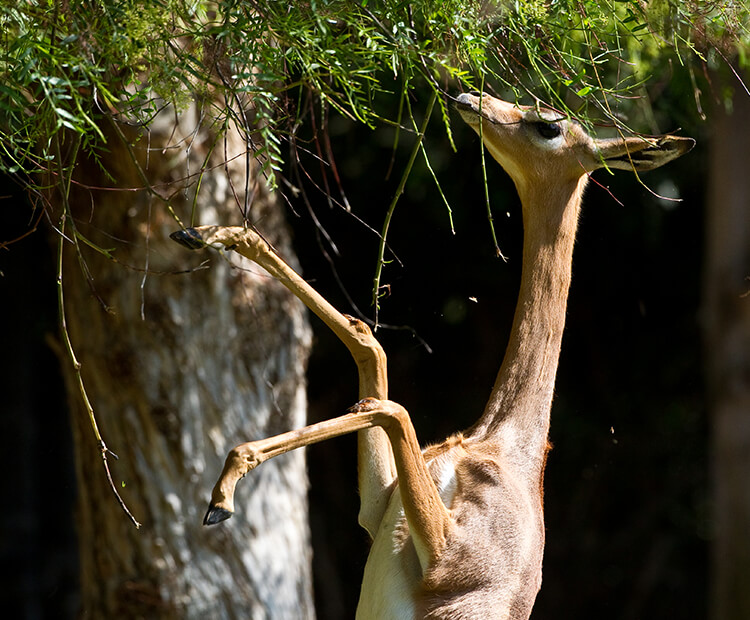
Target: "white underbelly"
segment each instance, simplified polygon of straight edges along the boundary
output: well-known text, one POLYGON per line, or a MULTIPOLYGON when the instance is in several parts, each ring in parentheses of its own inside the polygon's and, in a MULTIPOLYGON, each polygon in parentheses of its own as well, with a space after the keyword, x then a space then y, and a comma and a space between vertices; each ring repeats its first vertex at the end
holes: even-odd
POLYGON ((407 619, 411 620, 415 617, 414 590, 421 579, 421 569, 410 536, 394 537, 393 533, 396 528, 401 528, 404 515, 400 495, 397 491, 393 496, 384 516, 379 530, 373 542, 364 571, 359 603, 356 616, 356 620, 386 620, 407 619))
MULTIPOLYGON (((422 569, 412 536, 408 533, 400 493, 398 487, 393 493, 370 551, 364 572, 356 620, 413 620, 415 616, 415 594, 422 580, 422 569)), ((455 490, 455 475, 452 462, 443 454, 429 464, 442 498, 447 507, 451 507, 455 490)))

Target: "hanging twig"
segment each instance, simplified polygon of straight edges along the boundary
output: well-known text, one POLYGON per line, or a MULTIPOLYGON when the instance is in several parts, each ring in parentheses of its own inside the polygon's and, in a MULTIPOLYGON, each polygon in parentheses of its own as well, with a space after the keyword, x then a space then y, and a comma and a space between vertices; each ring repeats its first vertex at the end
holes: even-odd
MULTIPOLYGON (((507 258, 502 252, 499 246, 494 226, 494 219, 491 208, 486 166, 484 140, 483 135, 483 123, 479 123, 479 129, 481 162, 481 166, 483 177, 483 184, 485 195, 485 200, 487 216, 496 256, 507 262, 507 258)), ((480 92, 484 92, 484 82, 485 74, 482 72, 481 81, 481 85, 480 92)), ((482 99, 480 96, 480 117, 482 114, 482 99)))
POLYGON ((425 134, 437 96, 437 92, 433 90, 424 118, 408 161, 405 167, 400 181, 386 214, 380 237, 372 295, 372 300, 374 307, 374 330, 377 330, 379 321, 379 304, 382 270, 385 263, 384 256, 388 231, 395 208, 404 190, 405 185, 417 156, 421 148, 421 144, 425 134))
POLYGON ((99 449, 108 482, 121 508, 138 529, 141 525, 132 514, 118 492, 112 478, 107 458, 110 453, 114 458, 118 456, 108 449, 100 433, 93 408, 85 388, 81 372, 81 365, 76 356, 68 332, 64 304, 63 281, 63 247, 65 240, 64 231, 67 214, 63 213, 60 222, 60 234, 58 246, 57 275, 58 307, 60 330, 66 354, 70 360, 74 371, 78 388, 88 415, 91 427, 99 449))
MULTIPOLYGON (((66 172, 63 167, 59 138, 56 145, 58 167, 60 167, 60 189, 63 209, 60 219, 57 264, 57 296, 60 331, 67 356, 70 360, 76 377, 76 382, 89 418, 90 424, 100 452, 107 480, 121 508, 138 529, 141 525, 132 514, 118 492, 112 478, 108 462, 108 455, 117 456, 107 448, 99 430, 94 411, 84 385, 81 370, 82 366, 75 354, 67 327, 64 299, 63 274, 63 249, 66 238, 65 233, 66 221, 71 218, 68 199, 73 166, 66 172)), ((75 159, 78 150, 79 138, 73 149, 72 159, 75 159)))

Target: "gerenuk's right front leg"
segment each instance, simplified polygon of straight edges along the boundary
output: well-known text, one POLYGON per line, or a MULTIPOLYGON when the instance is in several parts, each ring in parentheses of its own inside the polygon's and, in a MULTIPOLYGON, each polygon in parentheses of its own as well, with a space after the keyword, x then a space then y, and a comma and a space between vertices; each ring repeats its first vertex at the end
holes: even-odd
MULTIPOLYGON (((386 355, 367 325, 357 319, 340 313, 285 262, 255 230, 237 227, 202 226, 178 231, 171 235, 172 239, 191 249, 197 249, 218 244, 235 251, 262 267, 296 296, 333 331, 349 350, 358 368, 360 399, 372 398, 386 400, 388 395, 386 355)), ((359 523, 374 537, 385 510, 396 473, 396 469, 390 444, 384 431, 376 426, 364 426, 358 436, 358 469, 361 507, 360 505, 359 523)), ((239 459, 237 451, 258 441, 238 447, 230 453, 223 472, 212 497, 212 505, 218 509, 213 515, 210 507, 205 520, 206 524, 216 523, 232 515, 233 502, 220 499, 229 487, 233 490, 237 482, 250 468, 243 470, 246 462, 239 459)))

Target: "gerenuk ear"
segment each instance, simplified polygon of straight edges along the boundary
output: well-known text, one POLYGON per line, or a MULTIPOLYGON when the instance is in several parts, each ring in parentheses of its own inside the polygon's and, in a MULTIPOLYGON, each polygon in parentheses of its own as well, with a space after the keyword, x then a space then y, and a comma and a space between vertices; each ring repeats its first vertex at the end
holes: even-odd
POLYGON ((647 171, 657 168, 683 155, 691 150, 695 144, 695 140, 687 137, 667 136, 656 138, 649 138, 631 137, 623 139, 619 138, 596 140, 595 142, 600 160, 598 167, 606 167, 626 170, 647 171))

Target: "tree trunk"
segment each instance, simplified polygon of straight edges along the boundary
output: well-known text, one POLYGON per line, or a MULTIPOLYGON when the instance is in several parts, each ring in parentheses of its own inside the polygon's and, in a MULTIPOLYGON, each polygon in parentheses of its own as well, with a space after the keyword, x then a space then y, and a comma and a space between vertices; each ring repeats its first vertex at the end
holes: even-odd
POLYGON ((733 620, 750 617, 750 488, 748 481, 750 469, 750 294, 750 178, 746 148, 750 140, 750 97, 738 90, 733 101, 733 113, 718 109, 712 121, 712 141, 710 153, 710 182, 707 213, 707 259, 704 290, 706 355, 713 437, 712 445, 714 501, 713 593, 712 616, 715 620, 733 620))
MULTIPOLYGON (((245 192, 245 142, 235 129, 216 142, 207 107, 162 112, 131 153, 111 130, 103 165, 114 182, 92 160, 78 161, 70 203, 78 232, 104 249, 112 248, 113 262, 79 241, 85 263, 79 263, 72 243, 65 243, 63 284, 68 329, 104 442, 120 459, 110 459, 115 484, 142 527, 137 530, 120 509, 106 481, 99 453, 69 359, 62 355, 71 405, 78 483, 77 518, 81 564, 82 616, 101 618, 313 618, 304 454, 300 450, 265 464, 239 485, 235 518, 209 529, 200 524, 213 486, 228 451, 238 443, 302 426, 306 416, 304 374, 311 335, 301 303, 258 268, 212 251, 188 252, 167 238, 178 226, 160 200, 145 189, 133 160, 137 160, 153 190, 166 197, 187 225, 195 208, 195 223, 237 224, 241 219, 236 196, 245 192), (196 176, 208 156, 207 169, 201 177, 196 176), (114 184, 116 191, 97 190, 114 184)), ((278 206, 261 181, 248 180, 255 195, 251 216, 282 254, 290 258, 289 235, 278 206)))

